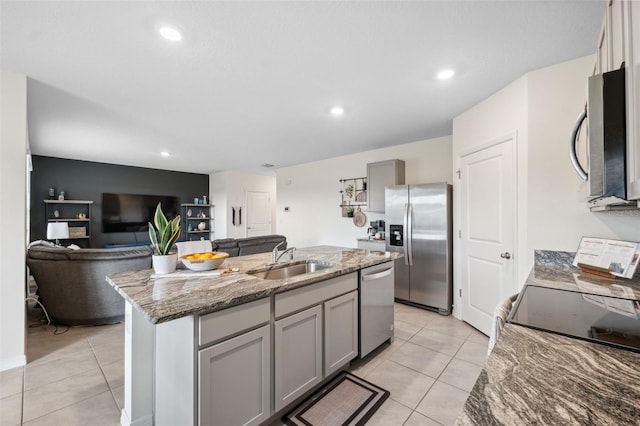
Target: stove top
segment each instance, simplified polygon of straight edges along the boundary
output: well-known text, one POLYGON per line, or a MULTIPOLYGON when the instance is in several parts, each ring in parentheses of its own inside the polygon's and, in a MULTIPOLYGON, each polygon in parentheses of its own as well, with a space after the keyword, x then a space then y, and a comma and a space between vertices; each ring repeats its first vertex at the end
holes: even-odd
POLYGON ((517 304, 509 316, 508 322, 537 329, 556 333, 634 351, 640 352, 640 301, 554 289, 528 285, 521 295, 517 304))

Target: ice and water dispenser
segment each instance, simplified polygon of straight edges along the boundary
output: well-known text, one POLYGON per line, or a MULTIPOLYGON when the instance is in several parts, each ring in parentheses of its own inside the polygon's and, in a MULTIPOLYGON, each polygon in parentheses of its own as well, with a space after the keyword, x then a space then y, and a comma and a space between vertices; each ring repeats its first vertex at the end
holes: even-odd
POLYGON ((392 246, 403 246, 403 240, 404 242, 403 233, 403 225, 389 225, 389 244, 392 246))

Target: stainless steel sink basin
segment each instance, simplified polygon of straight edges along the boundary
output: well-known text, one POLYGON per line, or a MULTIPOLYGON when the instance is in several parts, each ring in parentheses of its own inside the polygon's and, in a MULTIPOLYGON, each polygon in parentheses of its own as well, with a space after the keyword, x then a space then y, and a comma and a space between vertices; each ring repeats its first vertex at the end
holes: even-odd
POLYGON ((280 265, 273 265, 263 269, 252 271, 248 271, 247 273, 258 278, 272 280, 283 279, 314 272, 329 268, 335 266, 334 264, 327 262, 311 260, 280 265))

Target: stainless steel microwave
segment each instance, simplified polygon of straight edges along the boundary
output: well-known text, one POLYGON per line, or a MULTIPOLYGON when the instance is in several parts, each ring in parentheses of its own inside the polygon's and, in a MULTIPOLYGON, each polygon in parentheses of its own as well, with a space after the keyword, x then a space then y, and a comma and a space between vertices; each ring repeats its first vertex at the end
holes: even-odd
POLYGON ((571 135, 570 146, 570 157, 573 165, 580 177, 588 182, 588 205, 594 210, 604 209, 609 206, 624 206, 637 207, 637 202, 627 200, 626 181, 627 164, 626 159, 626 116, 625 67, 617 70, 595 75, 589 78, 588 101, 585 109, 578 118, 571 135), (584 170, 577 159, 576 146, 581 127, 585 120, 587 121, 588 137, 588 171, 584 170))

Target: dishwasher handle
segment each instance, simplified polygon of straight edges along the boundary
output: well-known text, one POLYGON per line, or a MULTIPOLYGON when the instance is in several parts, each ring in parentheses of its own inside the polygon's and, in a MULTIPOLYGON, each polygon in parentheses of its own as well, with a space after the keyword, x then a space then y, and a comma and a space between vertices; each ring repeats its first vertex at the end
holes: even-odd
POLYGON ((371 274, 363 275, 361 276, 362 280, 362 281, 379 279, 387 276, 391 274, 393 269, 391 266, 390 268, 383 270, 383 271, 371 274))

